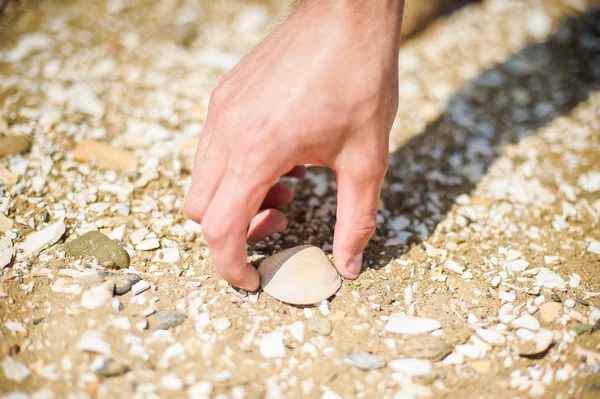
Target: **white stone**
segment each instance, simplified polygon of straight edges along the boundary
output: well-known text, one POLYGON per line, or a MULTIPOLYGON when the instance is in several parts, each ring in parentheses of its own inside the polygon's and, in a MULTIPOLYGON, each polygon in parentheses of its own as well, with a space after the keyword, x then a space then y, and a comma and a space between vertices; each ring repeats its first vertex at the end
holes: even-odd
POLYGON ((144 280, 140 280, 139 282, 135 283, 132 287, 131 291, 133 296, 137 295, 149 289, 150 288, 150 284, 144 280))
POLYGON ((549 289, 558 288, 556 289, 566 290, 566 282, 556 273, 546 268, 540 268, 536 275, 534 285, 549 289))
POLYGON ((573 288, 575 288, 579 286, 581 281, 581 276, 575 273, 573 273, 570 277, 569 282, 569 286, 573 288))
POLYGON ((473 359, 477 359, 481 357, 481 349, 479 346, 471 344, 465 344, 461 345, 457 345, 455 348, 455 351, 462 354, 467 357, 473 359))
POLYGON ((158 239, 156 238, 149 238, 151 239, 146 239, 137 245, 136 244, 136 249, 142 251, 155 249, 160 248, 160 243, 158 239))
POLYGON ((102 213, 107 210, 110 206, 110 204, 109 203, 99 202, 98 203, 94 203, 89 205, 88 209, 93 212, 98 213, 102 213))
POLYGON ((494 287, 498 287, 501 281, 502 280, 500 276, 495 276, 490 282, 490 284, 494 287))
POLYGON ((566 307, 573 308, 575 305, 575 301, 571 298, 569 298, 564 301, 566 307))
POLYGON ((27 332, 24 325, 22 323, 11 321, 9 320, 4 323, 5 327, 9 330, 10 330, 13 335, 16 333, 26 334, 27 332))
POLYGON ((522 259, 516 259, 518 260, 513 260, 505 262, 504 263, 504 267, 509 271, 514 273, 515 272, 521 272, 525 270, 529 265, 529 264, 526 260, 522 259))
POLYGON ((589 192, 593 192, 600 191, 600 172, 590 172, 580 176, 578 179, 578 183, 580 187, 589 192))
POLYGON ((527 29, 530 35, 534 37, 537 40, 543 40, 551 33, 552 29, 552 20, 546 11, 543 7, 539 7, 532 10, 527 13, 527 29))
POLYGON ((143 228, 135 231, 131 234, 131 241, 133 245, 136 245, 142 242, 147 235, 149 234, 149 230, 147 228, 143 228))
POLYGON ((11 50, 4 52, 0 52, 0 62, 17 63, 22 61, 27 56, 36 51, 47 49, 51 45, 52 41, 50 37, 42 33, 35 32, 33 33, 29 33, 22 35, 16 47, 11 50))
POLYGON ((114 282, 110 281, 106 283, 99 285, 88 290, 84 291, 81 299, 81 303, 84 308, 92 310, 102 306, 109 300, 113 297, 114 287, 114 282))
POLYGON ((76 281, 81 284, 85 285, 101 283, 104 281, 98 272, 91 270, 80 273, 72 278, 76 281))
POLYGON ((547 264, 551 264, 558 261, 561 258, 558 256, 550 256, 546 255, 548 256, 544 256, 544 262, 547 264))
POLYGON ((177 262, 180 258, 179 250, 176 248, 165 248, 157 251, 153 259, 154 262, 173 263, 177 262))
POLYGON ((17 383, 21 383, 31 375, 31 372, 27 365, 20 361, 8 356, 2 361, 2 365, 5 377, 9 380, 17 381, 17 383))
POLYGON ((183 389, 184 385, 182 380, 175 374, 174 373, 170 373, 163 376, 160 381, 160 385, 163 389, 170 390, 179 390, 183 389))
POLYGON ((503 300, 504 301, 510 302, 512 303, 516 298, 517 297, 513 294, 505 291, 500 291, 499 294, 499 299, 503 300))
POLYGON ((596 254, 600 254, 600 241, 596 240, 594 240, 590 242, 587 248, 587 251, 596 254))
POLYGON ((5 267, 11 262, 13 255, 14 251, 12 245, 12 241, 10 237, 6 237, 0 241, 0 269, 5 267))
POLYGON ((178 343, 172 345, 166 349, 163 353, 162 357, 164 360, 168 360, 172 358, 179 357, 184 357, 185 355, 185 351, 184 347, 182 343, 178 342, 178 343))
POLYGON ((441 362, 445 365, 460 365, 465 363, 465 357, 462 353, 456 352, 454 352, 450 354, 441 362))
POLYGON ((111 320, 112 325, 122 330, 128 331, 132 328, 132 324, 127 316, 119 316, 117 317, 112 317, 111 320))
POLYGON ((82 291, 82 287, 78 284, 67 285, 67 282, 65 278, 59 278, 51 287, 51 291, 59 293, 71 294, 76 295, 80 295, 82 291))
POLYGON ((297 321, 293 323, 292 323, 288 328, 293 338, 300 342, 304 342, 304 332, 305 330, 304 325, 301 321, 297 321))
POLYGON ((17 254, 17 260, 23 260, 30 256, 35 256, 42 250, 58 241, 62 236, 65 233, 66 227, 63 221, 59 221, 45 228, 30 235, 21 243, 16 246, 23 252, 17 254))
POLYGON ((208 399, 213 390, 213 386, 210 382, 202 381, 203 382, 198 382, 190 386, 187 391, 190 399, 208 399))
POLYGON ((283 333, 278 331, 266 334, 259 340, 259 344, 260 352, 263 357, 268 358, 284 357, 286 353, 284 344, 283 343, 283 333))
POLYGON ((477 329, 476 331, 483 341, 493 346, 503 346, 506 342, 506 337, 502 334, 494 330, 488 329, 477 329))
POLYGON ((77 112, 100 118, 104 115, 105 111, 104 103, 100 100, 91 88, 91 87, 86 84, 80 83, 76 83, 69 89, 69 100, 71 109, 77 112))
POLYGON ((99 332, 94 330, 87 330, 83 335, 77 343, 76 347, 78 350, 98 353, 107 356, 112 356, 110 349, 110 344, 103 340, 99 332))
POLYGON ((397 312, 391 314, 385 327, 386 331, 394 333, 409 334, 419 334, 433 331, 438 329, 442 326, 439 321, 432 319, 410 316, 397 312))
POLYGON ((445 262, 444 267, 444 268, 452 271, 458 274, 462 274, 464 272, 465 268, 454 261, 453 260, 449 260, 445 262))
POLYGON ((221 318, 214 319, 212 322, 213 328, 214 328, 216 332, 221 333, 227 330, 231 325, 231 323, 229 319, 225 317, 219 317, 221 318))
POLYGON ((531 331, 538 331, 540 328, 540 324, 538 320, 533 316, 529 314, 526 314, 516 319, 512 322, 513 326, 519 328, 523 328, 527 329, 531 331))
POLYGON ((393 370, 400 373, 407 375, 411 377, 424 376, 431 374, 432 370, 432 366, 431 361, 422 359, 412 359, 400 359, 389 362, 389 367, 393 370))

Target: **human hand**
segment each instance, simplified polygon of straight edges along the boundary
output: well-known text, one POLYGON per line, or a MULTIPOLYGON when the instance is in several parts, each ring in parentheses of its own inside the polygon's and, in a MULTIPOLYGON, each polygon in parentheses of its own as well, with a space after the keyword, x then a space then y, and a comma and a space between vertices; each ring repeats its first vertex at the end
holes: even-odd
POLYGON ((341 275, 347 278, 356 278, 361 270, 363 250, 376 229, 376 214, 382 182, 387 168, 389 132, 397 109, 397 60, 402 0, 364 2, 360 0, 302 2, 282 24, 221 80, 211 97, 205 127, 196 153, 191 185, 183 208, 190 218, 202 224, 205 238, 218 273, 231 284, 249 290, 258 289, 259 279, 256 269, 247 263, 246 242, 257 241, 286 228, 287 220, 281 212, 272 208, 293 201, 293 191, 277 181, 286 174, 302 178, 305 164, 328 166, 335 172, 338 190, 338 203, 334 242, 335 265, 341 275))

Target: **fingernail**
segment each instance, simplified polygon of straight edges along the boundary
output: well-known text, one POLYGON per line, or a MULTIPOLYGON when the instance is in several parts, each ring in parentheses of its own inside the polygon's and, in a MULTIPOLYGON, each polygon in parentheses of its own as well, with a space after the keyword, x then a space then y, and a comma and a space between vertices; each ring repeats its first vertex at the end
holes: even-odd
POLYGON ((359 253, 361 254, 356 255, 347 262, 346 268, 350 273, 356 276, 360 274, 362 267, 363 253, 359 253))

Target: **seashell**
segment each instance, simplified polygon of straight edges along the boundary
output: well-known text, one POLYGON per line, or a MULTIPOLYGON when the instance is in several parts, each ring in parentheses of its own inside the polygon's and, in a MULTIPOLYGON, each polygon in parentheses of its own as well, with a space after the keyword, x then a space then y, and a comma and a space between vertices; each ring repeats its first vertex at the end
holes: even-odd
POLYGON ((304 245, 291 248, 276 254, 266 259, 259 265, 258 270, 261 280, 261 286, 266 293, 278 300, 291 304, 300 305, 313 304, 328 298, 338 291, 341 285, 341 279, 335 268, 321 249, 310 245, 304 245))

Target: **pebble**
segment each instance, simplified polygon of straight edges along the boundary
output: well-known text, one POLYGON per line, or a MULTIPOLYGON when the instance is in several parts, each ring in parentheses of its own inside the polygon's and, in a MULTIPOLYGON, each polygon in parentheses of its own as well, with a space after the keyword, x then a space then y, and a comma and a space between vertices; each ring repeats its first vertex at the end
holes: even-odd
POLYGON ((420 334, 433 331, 438 329, 442 326, 439 321, 432 319, 410 316, 397 312, 391 314, 385 327, 386 331, 394 333, 409 334, 420 334))
POLYGON ((278 331, 269 333, 262 336, 258 343, 261 355, 266 358, 275 358, 284 357, 286 353, 284 344, 283 343, 283 333, 278 331))
POLYGON ((587 251, 592 253, 600 255, 600 241, 596 240, 592 240, 589 244, 587 248, 587 251))
POLYGON ((540 315, 541 319, 547 323, 554 322, 559 316, 562 306, 559 302, 546 302, 540 306, 540 315))
POLYGON ((464 267, 459 265, 459 264, 452 260, 445 261, 444 268, 450 270, 454 272, 462 275, 465 269, 464 267))
MULTIPOLYGON (((31 147, 31 142, 28 138, 23 136, 5 135, 0 135, 0 157, 3 156, 15 154, 24 153, 29 151, 31 147)), ((15 184, 16 182, 11 183, 15 184)))
POLYGON ((180 258, 179 250, 176 248, 165 248, 157 251, 155 256, 153 259, 154 262, 173 263, 177 262, 180 258))
POLYGON ((139 294, 149 289, 151 285, 147 282, 143 280, 139 280, 139 281, 132 285, 131 289, 132 293, 134 296, 139 294))
POLYGON ((554 335, 552 331, 543 329, 537 333, 532 341, 526 342, 519 345, 519 355, 525 357, 532 356, 536 356, 541 354, 548 350, 554 341, 554 335))
POLYGON ((182 380, 175 374, 173 373, 169 373, 160 378, 160 383, 161 387, 168 390, 179 390, 183 389, 184 385, 182 380))
POLYGON ((167 330, 180 324, 184 322, 188 317, 184 314, 179 312, 165 311, 160 310, 154 313, 150 318, 151 327, 154 331, 159 330, 167 330))
POLYGON ((470 363, 469 367, 479 374, 485 375, 490 374, 492 367, 492 363, 490 360, 484 359, 480 359, 482 360, 476 360, 470 363))
POLYGON ((541 287, 549 289, 555 289, 566 290, 566 282, 556 273, 546 268, 540 268, 536 275, 534 284, 541 287))
POLYGON ((146 239, 137 245, 136 244, 136 249, 142 251, 151 250, 155 249, 160 248, 160 243, 158 239, 156 238, 149 238, 151 239, 146 239))
POLYGON ((130 291, 135 284, 141 281, 141 279, 138 275, 132 274, 126 274, 122 275, 116 275, 110 278, 115 282, 115 294, 119 296, 123 295, 130 291))
POLYGON ((92 310, 102 306, 110 299, 113 297, 115 283, 112 281, 106 281, 106 282, 91 289, 83 292, 81 303, 84 308, 92 310))
POLYGON ((31 33, 27 33, 22 35, 16 47, 11 50, 4 52, 0 52, 0 62, 19 63, 29 55, 34 52, 48 48, 52 43, 51 37, 39 32, 33 32, 31 33))
POLYGON ((51 287, 51 291, 59 293, 78 295, 80 295, 82 291, 81 285, 77 284, 67 285, 67 281, 63 278, 59 278, 51 287))
POLYGON ((112 317, 111 320, 112 325, 120 329, 125 331, 129 331, 132 327, 132 325, 128 317, 126 316, 119 316, 117 317, 112 317))
POLYGON ((95 162, 98 166, 106 168, 117 169, 132 172, 136 170, 138 164, 137 157, 132 153, 126 150, 118 148, 90 139, 83 139, 77 146, 74 152, 74 160, 81 162, 95 162))
POLYGON ((209 397, 213 390, 213 385, 209 382, 204 381, 195 383, 189 387, 187 391, 190 398, 196 398, 201 399, 209 397))
POLYGON ((71 241, 65 245, 66 255, 76 257, 92 257, 98 260, 99 263, 112 262, 120 268, 125 268, 129 267, 130 259, 127 251, 117 243, 105 235, 98 231, 90 231, 71 241))
POLYGON ((104 282, 103 281, 103 279, 101 275, 95 271, 86 271, 73 277, 75 281, 76 281, 80 284, 87 285, 95 284, 104 282))
POLYGON ((573 308, 575 305, 575 301, 571 298, 569 298, 565 300, 564 304, 566 307, 573 308))
POLYGON ((589 302, 584 299, 580 297, 576 297, 574 301, 584 306, 590 306, 589 302))
POLYGON ((506 342, 506 337, 502 334, 496 331, 489 329, 477 329, 476 332, 482 340, 489 344, 493 346, 503 346, 506 342))
POLYGON ((5 377, 9 380, 12 380, 18 383, 21 383, 31 375, 31 372, 27 365, 20 361, 8 356, 2 361, 2 365, 5 377))
POLYGON ((13 257, 14 250, 12 245, 12 241, 10 237, 6 237, 0 241, 0 269, 8 265, 11 261, 13 257))
POLYGON ((97 371, 96 369, 96 373, 104 377, 110 377, 119 376, 124 374, 130 371, 130 367, 122 361, 117 359, 107 359, 97 371))
POLYGON ((512 303, 516 298, 517 297, 513 294, 505 291, 500 291, 498 296, 501 300, 512 303))
POLYGON ((587 332, 592 330, 594 327, 593 325, 589 324, 578 324, 575 330, 577 335, 581 335, 587 332))
POLYGON ((305 330, 304 325, 301 321, 297 321, 293 323, 292 323, 288 328, 292 337, 298 341, 299 342, 303 342, 304 340, 304 332, 305 330))
POLYGON ((82 336, 78 342, 77 341, 76 347, 78 350, 98 353, 106 356, 111 357, 110 344, 103 340, 99 332, 95 330, 87 330, 82 336))
POLYGON ((369 370, 381 368, 385 367, 386 364, 385 360, 378 356, 372 354, 368 352, 353 352, 345 355, 346 360, 351 364, 356 367, 362 370, 369 370))
POLYGON ((331 334, 332 328, 331 322, 328 318, 323 316, 319 314, 315 314, 307 320, 306 326, 308 330, 316 333, 323 336, 327 336, 331 334))
POLYGON ((225 317, 219 317, 221 318, 214 319, 212 322, 213 328, 214 328, 216 332, 221 333, 225 331, 230 327, 231 327, 231 323, 229 319, 225 317))
POLYGON ((524 328, 533 331, 537 331, 540 329, 540 325, 538 320, 533 316, 529 314, 526 314, 512 321, 513 326, 519 328, 524 328))
POLYGON ((21 252, 17 254, 17 260, 23 260, 30 256, 34 256, 47 247, 48 247, 55 243, 62 237, 66 230, 66 227, 63 221, 59 221, 45 228, 30 235, 21 243, 17 245, 17 249, 21 250, 21 252))
POLYGON ((402 359, 390 361, 388 365, 391 369, 395 371, 406 375, 411 377, 415 377, 426 376, 432 373, 432 365, 431 361, 422 359, 413 359, 409 358, 407 359, 402 359))
POLYGON ((427 359, 433 361, 438 361, 443 359, 451 353, 451 350, 447 343, 442 339, 428 334, 423 334, 411 337, 407 339, 400 345, 399 349, 401 354, 406 357, 411 358, 427 359))
POLYGON ((100 118, 105 115, 105 107, 103 102, 99 99, 90 86, 82 83, 75 83, 70 89, 68 93, 71 107, 74 111, 100 118))

